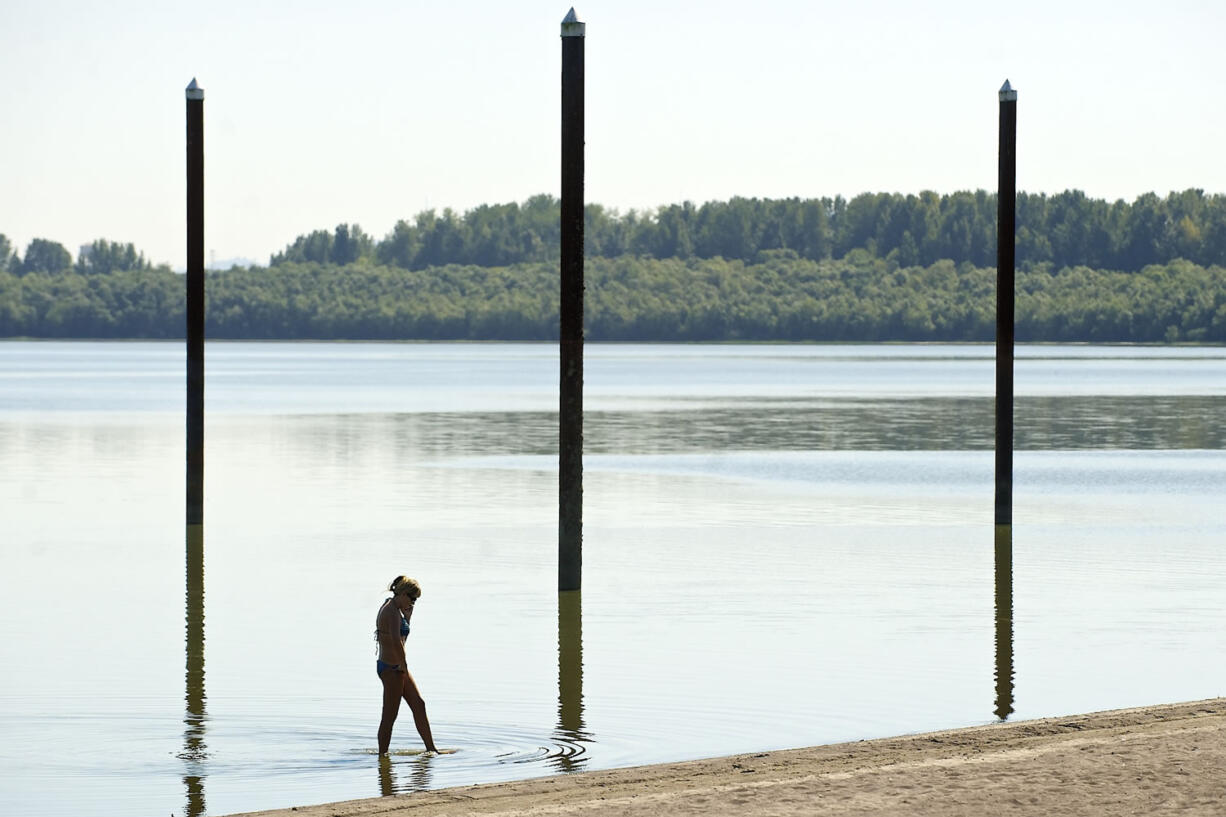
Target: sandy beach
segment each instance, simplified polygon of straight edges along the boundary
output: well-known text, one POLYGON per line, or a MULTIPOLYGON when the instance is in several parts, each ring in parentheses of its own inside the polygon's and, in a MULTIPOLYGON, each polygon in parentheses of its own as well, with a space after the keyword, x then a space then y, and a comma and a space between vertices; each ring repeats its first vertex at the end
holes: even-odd
POLYGON ((251 813, 247 817, 335 817, 467 815, 698 815, 753 817, 768 815, 962 816, 1003 815, 1219 815, 1226 814, 1226 697, 1210 700, 1000 724, 792 750, 752 753, 713 759, 602 771, 251 813))

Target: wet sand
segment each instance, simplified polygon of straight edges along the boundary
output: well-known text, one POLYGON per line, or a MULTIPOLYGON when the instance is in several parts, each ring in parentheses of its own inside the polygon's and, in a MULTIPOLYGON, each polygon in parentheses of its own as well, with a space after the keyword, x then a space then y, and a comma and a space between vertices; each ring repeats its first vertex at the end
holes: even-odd
POLYGON ((1111 816, 1116 815, 1226 815, 1226 697, 1209 700, 993 725, 801 749, 745 754, 723 758, 592 772, 253 813, 262 817, 433 817, 437 815, 669 815, 710 815, 732 817, 819 815, 890 817, 981 817, 985 815, 1111 816))

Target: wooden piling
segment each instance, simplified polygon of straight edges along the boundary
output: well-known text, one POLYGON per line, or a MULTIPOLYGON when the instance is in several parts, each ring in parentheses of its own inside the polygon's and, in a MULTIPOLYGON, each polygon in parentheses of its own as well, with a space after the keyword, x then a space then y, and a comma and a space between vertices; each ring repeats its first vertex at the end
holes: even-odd
POLYGON ((205 311, 204 258, 203 106, 204 93, 194 78, 186 89, 187 125, 187 235, 186 292, 187 374, 186 435, 186 523, 190 526, 203 524, 204 364, 204 317, 205 311))
POLYGON ((995 493, 995 525, 1012 525, 1014 368, 1015 231, 1016 183, 1016 111, 1017 93, 1006 80, 999 93, 998 216, 996 366, 995 493))
POLYGON ((558 590, 564 591, 580 590, 582 573, 583 429, 584 202, 583 197, 584 157, 584 58, 585 24, 578 20, 572 7, 561 24, 562 54, 561 99, 560 329, 558 590))
POLYGON ((1012 542, 1012 505, 1014 364, 1016 153, 1016 107, 1017 93, 1006 80, 999 92, 998 212, 996 366, 995 499, 995 673, 996 691, 994 712, 1001 721, 1014 711, 1013 666, 1012 542))

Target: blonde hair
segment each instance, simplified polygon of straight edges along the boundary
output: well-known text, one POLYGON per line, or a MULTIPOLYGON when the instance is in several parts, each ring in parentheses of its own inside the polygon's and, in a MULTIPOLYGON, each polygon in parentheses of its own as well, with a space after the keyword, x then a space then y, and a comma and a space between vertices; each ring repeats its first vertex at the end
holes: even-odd
POLYGON ((389 585, 388 590, 395 595, 404 594, 415 600, 421 596, 422 592, 419 582, 415 579, 402 575, 396 577, 389 585))

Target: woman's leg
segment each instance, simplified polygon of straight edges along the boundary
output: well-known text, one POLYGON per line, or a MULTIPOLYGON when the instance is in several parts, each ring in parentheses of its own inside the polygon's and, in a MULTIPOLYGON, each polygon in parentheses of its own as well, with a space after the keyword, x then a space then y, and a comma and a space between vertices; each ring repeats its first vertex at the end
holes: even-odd
POLYGON ((411 674, 406 671, 404 675, 402 694, 413 715, 416 727, 427 751, 437 751, 433 741, 431 730, 427 715, 424 701, 411 674))
POLYGON ((381 757, 388 752, 394 723, 397 717, 403 688, 402 673, 389 668, 382 671, 379 675, 383 687, 381 720, 378 730, 378 753, 381 757))

